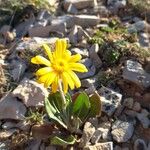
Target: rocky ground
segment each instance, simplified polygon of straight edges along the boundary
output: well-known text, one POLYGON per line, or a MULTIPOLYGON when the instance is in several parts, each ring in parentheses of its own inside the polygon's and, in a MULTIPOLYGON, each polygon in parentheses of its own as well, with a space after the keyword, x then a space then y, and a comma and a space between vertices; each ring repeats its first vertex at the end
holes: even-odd
MULTIPOLYGON (((22 13, 27 17, 12 26, 8 25, 2 26, 0 30, 0 99, 0 149, 5 150, 9 149, 24 150, 48 150, 63 149, 60 147, 49 145, 49 138, 52 133, 52 126, 48 119, 43 106, 43 102, 49 91, 35 81, 34 71, 38 68, 30 63, 30 59, 37 54, 43 53, 41 46, 44 43, 48 43, 52 48, 57 38, 66 38, 70 44, 69 48, 72 53, 80 53, 83 57, 82 61, 87 67, 89 72, 82 74, 78 74, 82 83, 82 87, 72 92, 72 94, 78 91, 85 91, 89 95, 95 91, 97 91, 101 97, 102 105, 102 115, 98 118, 92 118, 86 122, 79 135, 80 139, 76 145, 68 147, 68 149, 103 150, 150 150, 150 35, 149 37, 150 29, 150 18, 143 18, 136 13, 131 11, 127 0, 109 0, 105 1, 97 0, 63 0, 57 3, 57 8, 56 13, 52 14, 45 10, 36 11, 30 7, 25 9, 22 13)), ((17 20, 16 15, 13 20, 17 20)))

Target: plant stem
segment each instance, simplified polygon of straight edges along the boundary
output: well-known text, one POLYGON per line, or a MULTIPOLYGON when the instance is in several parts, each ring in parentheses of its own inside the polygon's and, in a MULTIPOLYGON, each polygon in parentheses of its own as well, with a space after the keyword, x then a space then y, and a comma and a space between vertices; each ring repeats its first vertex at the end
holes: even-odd
POLYGON ((62 86, 61 81, 58 82, 59 90, 60 94, 63 101, 63 109, 65 109, 66 105, 66 100, 63 90, 62 91, 62 86))

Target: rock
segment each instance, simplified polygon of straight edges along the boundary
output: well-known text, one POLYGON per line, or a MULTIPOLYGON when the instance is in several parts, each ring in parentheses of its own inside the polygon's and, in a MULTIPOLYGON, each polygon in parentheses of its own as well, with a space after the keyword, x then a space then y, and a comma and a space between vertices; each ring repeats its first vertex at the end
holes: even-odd
POLYGON ((94 117, 95 118, 89 118, 88 122, 89 121, 96 129, 98 125, 98 118, 94 117))
POLYGON ((146 88, 150 86, 150 74, 149 74, 143 70, 142 65, 136 61, 128 60, 127 61, 125 67, 123 70, 123 78, 134 83, 139 86, 145 87, 146 88))
POLYGON ((38 107, 43 106, 43 104, 46 96, 47 98, 48 94, 48 91, 42 86, 44 85, 39 84, 36 82, 32 80, 30 80, 26 78, 24 79, 23 79, 16 89, 12 92, 13 96, 18 98, 24 102, 24 103, 27 107, 31 106, 35 106, 38 107))
POLYGON ((20 102, 10 94, 7 95, 0 100, 0 119, 9 119, 20 120, 24 119, 24 116, 26 112, 26 107, 20 102))
POLYGON ((142 124, 143 128, 149 128, 150 124, 150 119, 148 117, 149 113, 146 111, 144 111, 140 113, 137 113, 137 118, 140 122, 142 124))
POLYGON ((125 114, 133 118, 135 118, 137 116, 137 112, 129 109, 126 109, 124 112, 125 114))
POLYGON ((90 57, 93 61, 93 63, 98 70, 102 65, 102 62, 100 58, 97 53, 98 53, 99 49, 99 45, 98 44, 94 44, 94 46, 93 44, 89 50, 89 53, 90 57))
POLYGON ((36 139, 40 139, 40 140, 49 138, 52 133, 54 128, 53 127, 51 124, 44 124, 40 125, 36 125, 32 126, 31 130, 32 134, 32 136, 36 139))
POLYGON ((119 117, 123 111, 125 107, 126 106, 120 105, 119 104, 114 114, 115 117, 119 117))
POLYGON ((148 92, 149 93, 145 93, 139 102, 140 102, 141 105, 148 108, 149 110, 150 106, 150 93, 148 92))
POLYGON ((0 149, 3 150, 8 150, 6 144, 7 143, 0 142, 0 149))
POLYGON ((71 3, 68 7, 67 12, 71 14, 77 14, 78 12, 77 8, 72 4, 71 3))
POLYGON ((30 132, 31 126, 32 125, 28 122, 26 121, 21 121, 14 126, 20 130, 27 132, 30 132))
POLYGON ((92 15, 77 15, 74 17, 75 23, 76 24, 84 28, 88 27, 95 26, 100 22, 100 18, 96 16, 92 15))
POLYGON ((106 6, 103 6, 98 4, 98 5, 93 8, 93 13, 96 14, 100 14, 101 17, 107 17, 110 13, 106 6))
POLYGON ((40 26, 34 27, 29 29, 29 36, 32 37, 45 37, 43 38, 48 37, 50 36, 50 33, 57 32, 64 33, 65 35, 66 31, 66 27, 65 24, 58 24, 56 25, 52 25, 44 26, 46 27, 40 26))
POLYGON ((27 144, 26 142, 27 146, 26 150, 39 150, 41 144, 41 140, 38 140, 34 139, 29 141, 28 142, 27 144))
POLYGON ((80 145, 79 143, 80 147, 83 147, 87 145, 93 135, 95 131, 95 127, 89 122, 86 122, 84 126, 83 132, 82 136, 80 140, 80 145))
POLYGON ((124 98, 123 104, 124 106, 130 109, 133 107, 133 102, 134 102, 133 98, 126 98, 125 100, 124 98))
POLYGON ((139 33, 139 42, 140 46, 149 48, 150 46, 150 45, 149 42, 150 44, 149 35, 146 33, 139 33))
POLYGON ((89 146, 84 147, 83 150, 113 150, 113 142, 106 142, 104 143, 98 143, 92 146, 91 145, 89 146))
MULTIPOLYGON (((53 18, 51 22, 51 26, 59 26, 63 24, 65 24, 66 27, 69 28, 73 27, 76 23, 75 22, 74 16, 68 15, 62 15, 64 16, 59 16, 55 18, 53 18)), ((60 28, 59 30, 61 30, 60 28)))
POLYGON ((72 48, 71 50, 72 54, 79 54, 83 57, 81 58, 85 58, 89 57, 89 54, 87 49, 82 49, 76 48, 72 48))
POLYGON ((123 142, 127 142, 131 137, 134 131, 134 127, 132 123, 128 122, 120 121, 122 120, 118 120, 114 122, 112 128, 111 134, 112 134, 114 140, 119 143, 123 142))
POLYGON ((134 150, 148 150, 144 140, 142 139, 137 139, 134 143, 134 150))
POLYGON ((81 80, 81 86, 85 88, 87 88, 91 86, 93 86, 94 82, 95 84, 95 79, 93 78, 88 78, 90 79, 85 79, 81 80))
POLYGON ((145 71, 148 73, 150 73, 150 57, 147 57, 145 60, 145 71))
POLYGON ((7 139, 14 134, 17 130, 15 129, 10 129, 6 131, 0 131, 0 140, 6 140, 7 139))
POLYGON ((85 89, 85 92, 88 94, 86 95, 91 95, 92 94, 96 91, 96 87, 95 89, 94 85, 90 86, 89 88, 85 89))
POLYGON ((20 81, 20 80, 23 76, 27 68, 27 67, 26 63, 22 60, 17 59, 19 60, 14 60, 14 58, 11 62, 11 64, 12 70, 11 68, 10 73, 14 81, 18 81, 16 82, 20 81))
POLYGON ((107 115, 111 116, 115 111, 120 104, 121 103, 122 95, 119 93, 115 92, 112 90, 108 88, 104 87, 103 87, 99 89, 98 92, 100 94, 102 103, 102 111, 106 113, 107 115))
POLYGON ((133 24, 128 27, 128 32, 131 33, 136 33, 137 32, 144 31, 145 28, 146 30, 147 25, 146 21, 139 21, 133 24))
POLYGON ((33 24, 35 21, 35 17, 33 17, 35 16, 31 17, 27 20, 26 21, 21 23, 14 28, 14 30, 16 33, 16 37, 19 38, 23 37, 24 36, 28 33, 29 29, 32 28, 33 24))
POLYGON ((135 111, 139 112, 141 110, 141 106, 140 103, 136 102, 133 104, 133 108, 131 108, 135 111))
POLYGON ((0 34, 4 35, 6 32, 10 31, 11 27, 12 26, 7 25, 3 25, 0 29, 0 34))
POLYGON ((48 148, 47 146, 45 150, 57 150, 57 147, 55 146, 48 146, 48 148))
POLYGON ((71 4, 76 8, 79 9, 83 9, 89 7, 93 7, 95 3, 96 0, 65 0, 64 3, 64 9, 65 7, 66 11, 71 4))
POLYGON ((91 143, 93 144, 98 143, 99 139, 100 141, 101 135, 101 131, 97 130, 96 130, 93 135, 91 139, 91 143))
POLYGON ((7 130, 15 127, 16 125, 16 123, 14 122, 10 122, 9 121, 5 122, 3 125, 2 123, 2 128, 4 129, 8 129, 7 130))
POLYGON ((111 124, 109 121, 105 121, 107 122, 104 122, 100 124, 99 125, 97 128, 98 132, 99 130, 101 134, 101 138, 104 140, 111 140, 110 132, 111 124))

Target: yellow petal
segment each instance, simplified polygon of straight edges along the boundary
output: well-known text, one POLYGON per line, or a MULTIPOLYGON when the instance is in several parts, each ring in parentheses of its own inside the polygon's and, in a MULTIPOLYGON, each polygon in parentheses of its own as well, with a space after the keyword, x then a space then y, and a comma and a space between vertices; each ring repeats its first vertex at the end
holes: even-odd
POLYGON ((52 84, 52 92, 55 93, 57 91, 58 87, 58 80, 59 80, 58 76, 56 76, 53 83, 52 84))
POLYGON ((43 44, 43 47, 49 58, 52 63, 53 59, 52 53, 50 48, 47 44, 43 44))
POLYGON ((64 52, 67 48, 67 40, 65 39, 63 39, 61 40, 62 44, 62 55, 64 52))
POLYGON ((81 83, 77 75, 72 71, 68 71, 68 73, 71 77, 76 87, 79 88, 81 85, 81 83))
POLYGON ((85 67, 86 66, 80 63, 69 63, 69 65, 70 69, 78 72, 88 72, 87 68, 85 67))
POLYGON ((72 79, 68 73, 66 72, 65 71, 62 75, 64 79, 65 78, 68 83, 70 88, 73 90, 74 88, 74 83, 72 79))
POLYGON ((34 64, 42 64, 48 66, 52 65, 51 64, 50 61, 49 61, 45 58, 39 55, 36 56, 31 59, 31 62, 34 64))
POLYGON ((37 81, 40 83, 45 83, 49 77, 49 73, 48 73, 44 75, 40 77, 39 77, 37 81))
POLYGON ((80 61, 82 57, 81 56, 80 54, 75 54, 77 55, 72 55, 69 61, 70 62, 75 62, 80 61))
POLYGON ((68 89, 68 83, 66 78, 62 75, 61 77, 62 79, 63 85, 63 89, 64 93, 67 93, 68 89))
POLYGON ((54 52, 57 58, 61 58, 62 56, 62 44, 60 39, 56 40, 55 48, 56 46, 55 51, 56 52, 54 52))
POLYGON ((44 84, 44 85, 46 88, 50 86, 52 83, 52 82, 56 82, 54 80, 56 76, 56 73, 55 72, 51 72, 50 74, 49 72, 49 76, 44 84))
POLYGON ((35 73, 37 76, 41 76, 51 72, 53 69, 50 67, 45 67, 40 69, 35 73))

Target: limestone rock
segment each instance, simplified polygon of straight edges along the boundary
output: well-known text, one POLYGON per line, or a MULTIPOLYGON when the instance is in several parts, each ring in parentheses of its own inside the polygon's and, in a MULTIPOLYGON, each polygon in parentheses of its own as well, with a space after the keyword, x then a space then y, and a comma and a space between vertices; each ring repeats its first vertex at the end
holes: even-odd
POLYGON ((102 111, 106 113, 107 115, 111 116, 115 111, 120 104, 121 103, 122 95, 119 93, 115 92, 112 90, 108 88, 104 87, 103 87, 99 89, 98 92, 101 96, 102 106, 102 111))
POLYGON ((120 121, 122 120, 118 120, 116 121, 115 121, 112 127, 112 129, 111 133, 113 137, 113 139, 119 143, 123 142, 127 142, 131 137, 134 131, 134 127, 132 123, 128 122, 120 121))
POLYGON ((148 150, 146 145, 145 141, 141 139, 137 139, 134 143, 134 150, 148 150))
POLYGON ((36 82, 32 80, 30 80, 26 78, 21 81, 21 82, 18 86, 12 93, 14 97, 17 97, 22 100, 27 107, 32 106, 43 106, 44 101, 45 97, 49 96, 48 95, 48 91, 42 86, 44 85, 39 84, 36 82))
POLYGON ((26 108, 23 103, 22 103, 15 98, 11 96, 13 95, 9 94, 7 95, 0 100, 0 119, 9 119, 20 120, 24 119, 24 116, 26 112, 26 108))

